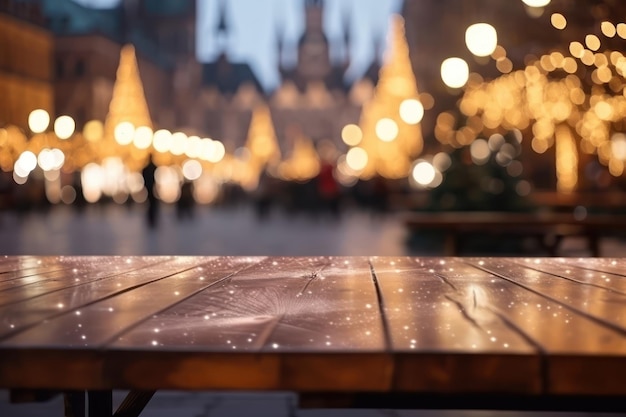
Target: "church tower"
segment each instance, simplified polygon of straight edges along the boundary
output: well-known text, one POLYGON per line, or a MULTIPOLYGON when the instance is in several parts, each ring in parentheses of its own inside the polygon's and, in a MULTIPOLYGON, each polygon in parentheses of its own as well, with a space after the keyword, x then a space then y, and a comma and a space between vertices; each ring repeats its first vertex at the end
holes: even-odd
POLYGON ((323 31, 323 0, 305 0, 305 30, 298 43, 298 58, 296 70, 304 84, 307 85, 313 82, 324 82, 330 74, 332 69, 330 61, 329 50, 329 43, 327 38, 323 31))

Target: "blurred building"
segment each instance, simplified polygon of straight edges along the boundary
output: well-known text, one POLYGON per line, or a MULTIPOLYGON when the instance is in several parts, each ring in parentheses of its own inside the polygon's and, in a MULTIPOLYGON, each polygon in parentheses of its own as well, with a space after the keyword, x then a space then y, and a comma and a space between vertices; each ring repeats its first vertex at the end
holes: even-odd
MULTIPOLYGON (((317 142, 327 139, 341 147, 341 130, 347 123, 358 123, 362 104, 371 97, 381 64, 375 59, 361 80, 351 83, 345 82, 345 72, 350 64, 350 25, 346 18, 345 34, 338 49, 343 51, 342 55, 331 54, 331 43, 322 28, 324 5, 322 0, 303 0, 306 26, 296 45, 287 45, 278 29, 276 46, 279 58, 276 64, 281 76, 281 84, 272 92, 264 91, 248 62, 232 62, 225 46, 213 61, 202 64, 202 86, 195 105, 188 106, 187 117, 192 119, 189 124, 197 129, 223 141, 229 150, 233 151, 245 143, 253 110, 262 102, 268 102, 279 144, 284 152, 290 150, 298 136, 303 135, 317 142), (297 57, 294 64, 286 63, 285 55, 297 57)), ((228 38, 234 35, 229 24, 227 2, 220 3, 220 15, 213 33, 219 45, 229 45, 228 38)))
POLYGON ((41 8, 36 4, 25 4, 19 1, 9 0, 1 0, 0 5, 0 95, 0 125, 11 124, 26 129, 28 125, 28 115, 34 108, 41 108, 50 112, 54 112, 54 96, 52 59, 54 51, 54 43, 53 36, 45 27, 41 8))

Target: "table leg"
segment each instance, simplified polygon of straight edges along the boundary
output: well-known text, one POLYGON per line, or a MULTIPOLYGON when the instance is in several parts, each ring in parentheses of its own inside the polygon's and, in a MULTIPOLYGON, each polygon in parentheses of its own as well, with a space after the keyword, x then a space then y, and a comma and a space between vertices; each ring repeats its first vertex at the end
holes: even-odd
POLYGON ((85 398, 85 391, 68 391, 64 393, 64 399, 65 417, 85 417, 85 407, 86 403, 85 398))
POLYGON ((88 391, 88 403, 89 417, 110 417, 113 415, 112 406, 112 391, 108 390, 103 391, 88 391))
POLYGON ((153 396, 156 391, 130 391, 118 408, 115 413, 113 417, 138 417, 153 396))

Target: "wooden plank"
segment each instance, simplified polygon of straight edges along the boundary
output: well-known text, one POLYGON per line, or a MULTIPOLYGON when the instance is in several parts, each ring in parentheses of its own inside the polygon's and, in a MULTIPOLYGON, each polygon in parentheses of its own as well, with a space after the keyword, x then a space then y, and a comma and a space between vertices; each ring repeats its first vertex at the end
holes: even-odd
POLYGON ((358 352, 384 351, 382 328, 376 307, 376 297, 369 273, 369 266, 364 258, 347 265, 345 259, 321 257, 283 258, 278 257, 267 260, 147 320, 123 335, 111 345, 111 349, 144 349, 151 346, 158 352, 172 350, 191 352, 240 352, 235 356, 212 354, 198 359, 205 368, 217 367, 221 372, 181 374, 180 367, 187 369, 188 355, 181 355, 178 362, 170 355, 165 362, 174 368, 163 367, 163 358, 155 353, 160 365, 157 370, 149 356, 136 359, 125 374, 112 377, 136 384, 147 371, 152 373, 151 381, 161 380, 171 388, 212 388, 240 382, 248 388, 287 387, 305 389, 338 387, 350 379, 372 389, 379 389, 390 380, 371 376, 390 371, 389 360, 370 355, 357 361, 346 356, 326 354, 348 350, 358 352), (271 352, 263 356, 264 361, 255 362, 254 357, 248 357, 249 367, 244 375, 235 371, 240 368, 239 360, 246 356, 243 352, 257 353, 262 351, 271 352), (275 368, 267 369, 274 353, 281 356, 274 359, 275 368), (358 312, 369 304, 371 308, 359 316, 358 312), (370 336, 365 335, 364 325, 370 328, 370 336), (370 368, 362 361, 370 359, 370 368), (344 375, 344 380, 337 378, 338 373, 344 375))
MULTIPOLYGON (((515 263, 535 270, 584 285, 588 285, 593 286, 624 295, 626 295, 626 280, 625 276, 600 270, 595 270, 589 267, 585 268, 576 265, 567 258, 542 258, 540 263, 536 264, 534 259, 525 258, 527 259, 513 259, 515 263)), ((626 268, 622 267, 623 273, 626 272, 626 268)))
POLYGON ((154 314, 184 300, 195 293, 236 272, 257 262, 257 258, 207 258, 199 257, 194 259, 196 266, 190 270, 187 266, 180 272, 89 305, 84 308, 73 310, 51 320, 39 324, 0 342, 0 347, 35 346, 42 348, 92 347, 101 346, 125 330, 134 326, 154 314))
POLYGON ((71 274, 64 281, 69 282, 62 289, 18 302, 11 303, 0 307, 0 339, 22 331, 28 327, 75 310, 103 299, 117 295, 141 285, 155 281, 196 266, 197 260, 191 257, 136 257, 129 263, 124 260, 119 260, 118 265, 111 264, 102 271, 86 275, 88 279, 83 276, 79 282, 75 282, 75 274, 71 274))
POLYGON ((444 391, 465 392, 500 392, 537 393, 541 390, 539 349, 524 335, 504 321, 493 308, 491 301, 494 294, 500 296, 500 288, 494 288, 488 275, 480 272, 467 276, 463 270, 453 277, 463 277, 464 281, 457 280, 453 283, 450 276, 460 265, 456 260, 374 257, 371 261, 381 292, 384 312, 389 325, 391 339, 396 356, 394 388, 400 390, 438 392, 444 391))
POLYGON ((58 291, 72 288, 104 279, 115 277, 128 272, 167 261, 167 257, 136 257, 134 258, 115 259, 97 258, 91 261, 87 258, 78 259, 71 264, 69 268, 43 274, 37 274, 5 282, 7 288, 0 292, 0 306, 7 305, 38 297, 58 291))
POLYGON ((525 321, 517 322, 527 331, 534 331, 545 350, 546 393, 555 394, 626 395, 626 362, 622 360, 626 347, 626 333, 623 329, 626 314, 623 306, 626 301, 624 296, 611 290, 573 281, 540 271, 544 260, 540 258, 528 260, 532 267, 528 268, 518 265, 514 260, 501 258, 494 259, 468 259, 467 261, 476 267, 490 272, 544 299, 535 304, 529 304, 530 308, 525 321))
MULTIPOLYGON (((572 267, 576 267, 587 270, 603 273, 607 273, 622 277, 626 277, 626 259, 622 258, 560 258, 554 261, 560 261, 563 259, 572 267)), ((542 261, 549 261, 549 258, 542 258, 542 261)))
MULTIPOLYGON (((480 260, 469 258, 467 261, 479 268, 508 280, 530 291, 536 292, 546 298, 556 302, 564 307, 587 317, 622 334, 626 334, 626 311, 623 306, 626 302, 626 296, 609 289, 574 281, 541 271, 543 261, 541 258, 527 259, 528 267, 520 265, 510 259, 502 258, 495 258, 480 260)), ((572 352, 578 352, 578 345, 571 345, 572 352)))

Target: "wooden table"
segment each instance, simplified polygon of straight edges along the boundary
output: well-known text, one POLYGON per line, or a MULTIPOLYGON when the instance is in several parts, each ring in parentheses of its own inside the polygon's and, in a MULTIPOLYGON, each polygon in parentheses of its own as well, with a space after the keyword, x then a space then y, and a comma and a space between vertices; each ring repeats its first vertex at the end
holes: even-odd
POLYGON ((561 241, 565 238, 571 236, 578 236, 586 239, 590 253, 595 257, 601 256, 599 244, 599 240, 602 236, 613 235, 617 233, 626 234, 626 215, 601 214, 577 215, 573 213, 545 212, 530 213, 516 212, 489 212, 477 211, 475 212, 417 212, 403 213, 401 217, 406 226, 413 231, 436 230, 444 232, 445 236, 444 251, 447 256, 458 256, 463 249, 463 241, 469 236, 475 235, 486 236, 511 236, 536 238, 549 256, 557 256, 561 241))
POLYGON ((288 390, 300 393, 303 399, 345 400, 347 405, 385 407, 437 407, 625 410, 626 385, 626 259, 503 258, 315 257, 0 257, 0 388, 22 390, 51 390, 67 392, 69 410, 84 408, 84 390, 90 391, 90 415, 111 415, 110 389, 131 389, 133 394, 119 415, 135 415, 155 390, 288 390))

